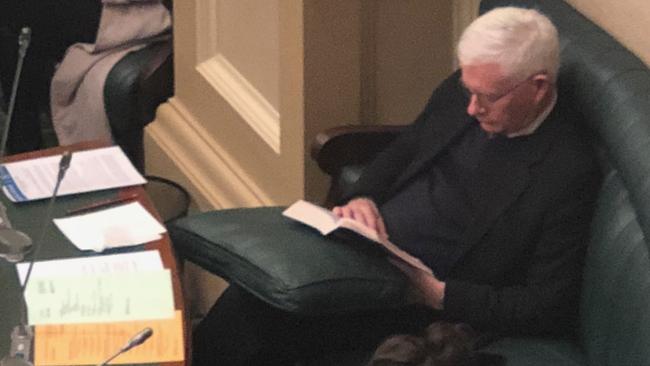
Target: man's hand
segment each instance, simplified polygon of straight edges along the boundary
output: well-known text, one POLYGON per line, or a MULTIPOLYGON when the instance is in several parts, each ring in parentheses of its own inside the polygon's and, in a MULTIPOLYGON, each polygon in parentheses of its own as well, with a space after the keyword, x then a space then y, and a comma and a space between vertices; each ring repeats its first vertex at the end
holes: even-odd
POLYGON ((345 206, 337 206, 332 209, 333 212, 336 216, 349 218, 360 222, 377 232, 380 237, 387 238, 388 236, 383 219, 377 207, 373 201, 367 198, 357 198, 350 200, 345 206))
POLYGON ((422 303, 437 310, 442 310, 444 306, 444 302, 445 282, 440 281, 434 276, 418 269, 414 268, 407 264, 395 259, 389 258, 389 261, 400 269, 411 281, 418 293, 416 295, 416 302, 422 303))

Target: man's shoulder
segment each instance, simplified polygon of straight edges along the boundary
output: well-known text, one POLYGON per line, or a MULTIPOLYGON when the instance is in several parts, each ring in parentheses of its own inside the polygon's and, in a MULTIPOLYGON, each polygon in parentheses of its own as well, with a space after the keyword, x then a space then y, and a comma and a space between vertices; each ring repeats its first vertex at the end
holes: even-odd
POLYGON ((594 171, 600 170, 596 152, 597 142, 594 134, 582 120, 574 118, 570 115, 554 114, 553 119, 546 122, 551 122, 548 127, 553 127, 553 132, 551 138, 550 147, 546 161, 556 173, 564 176, 568 178, 571 176, 587 174, 593 175, 594 171))

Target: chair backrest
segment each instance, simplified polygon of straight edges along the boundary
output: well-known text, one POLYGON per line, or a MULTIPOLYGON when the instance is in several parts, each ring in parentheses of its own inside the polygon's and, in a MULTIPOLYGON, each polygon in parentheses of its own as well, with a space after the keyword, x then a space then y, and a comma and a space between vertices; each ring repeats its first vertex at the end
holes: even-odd
POLYGON ((549 16, 557 26, 561 37, 562 57, 560 98, 570 98, 575 104, 575 109, 588 124, 595 135, 605 177, 592 226, 592 235, 585 266, 581 307, 581 341, 591 365, 645 365, 650 359, 650 259, 649 255, 650 235, 650 71, 646 65, 603 30, 587 19, 563 1, 557 0, 493 0, 484 0, 480 6, 483 12, 496 6, 515 5, 536 8, 549 16))
POLYGON ((168 39, 150 44, 143 48, 129 53, 113 66, 107 76, 104 88, 104 106, 114 140, 122 148, 138 170, 144 173, 144 152, 143 135, 145 126, 155 118, 155 113, 158 106, 172 96, 174 90, 173 79, 173 65, 172 40, 168 39))

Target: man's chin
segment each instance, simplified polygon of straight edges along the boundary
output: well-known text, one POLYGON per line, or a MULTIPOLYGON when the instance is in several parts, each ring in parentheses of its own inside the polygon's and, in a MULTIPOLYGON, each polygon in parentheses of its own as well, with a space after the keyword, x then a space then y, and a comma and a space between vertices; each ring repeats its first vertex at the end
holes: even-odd
POLYGON ((486 133, 495 134, 499 133, 502 131, 497 126, 487 123, 479 121, 480 126, 486 133))

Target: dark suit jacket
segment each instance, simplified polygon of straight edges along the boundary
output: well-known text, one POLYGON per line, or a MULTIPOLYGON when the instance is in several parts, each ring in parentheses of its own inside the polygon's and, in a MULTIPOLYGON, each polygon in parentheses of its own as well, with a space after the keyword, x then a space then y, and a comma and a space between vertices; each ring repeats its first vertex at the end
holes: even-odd
MULTIPOLYGON (((453 266, 447 279, 443 313, 446 318, 466 322, 481 330, 495 331, 507 334, 561 332, 575 324, 583 261, 591 216, 599 184, 600 171, 590 148, 587 136, 569 116, 570 112, 559 99, 556 107, 533 135, 512 139, 488 151, 480 169, 482 178, 473 183, 478 198, 474 218, 462 240, 463 255, 453 266)), ((466 112, 467 99, 459 89, 457 72, 446 80, 436 89, 423 112, 364 172, 347 199, 360 196, 369 197, 380 206, 421 171, 428 168, 437 155, 442 151, 474 121, 466 112)))

